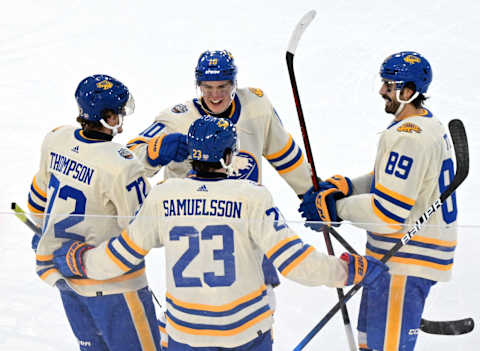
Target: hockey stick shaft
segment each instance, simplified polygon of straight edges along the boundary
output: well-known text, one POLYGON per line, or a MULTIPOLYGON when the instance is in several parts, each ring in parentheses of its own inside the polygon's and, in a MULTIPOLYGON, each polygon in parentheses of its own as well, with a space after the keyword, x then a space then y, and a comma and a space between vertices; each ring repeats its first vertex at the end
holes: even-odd
MULTIPOLYGON (((382 257, 381 261, 385 263, 403 247, 407 244, 410 239, 418 232, 437 210, 441 207, 443 202, 450 196, 467 177, 469 170, 469 163, 468 142, 463 124, 460 120, 456 119, 449 122, 449 127, 451 136, 453 141, 457 165, 457 170, 451 183, 447 188, 433 204, 427 208, 423 214, 400 240, 382 257)), ((295 348, 294 350, 302 350, 306 345, 326 324, 341 308, 341 304, 337 303, 325 316, 295 348)), ((361 288, 361 284, 355 284, 345 295, 344 301, 345 303, 361 288)))
MULTIPOLYGON (((302 34, 315 17, 316 13, 313 9, 303 16, 299 23, 297 24, 289 42, 286 54, 286 59, 289 76, 294 98, 303 139, 308 162, 310 164, 312 181, 314 189, 318 191, 319 187, 317 175, 310 144, 302 107, 295 76, 293 63, 294 55, 302 34)), ((357 350, 349 317, 347 308, 344 302, 344 296, 343 289, 337 288, 337 293, 342 312, 342 315, 349 346, 352 351, 357 350)), ((323 231, 324 238, 328 254, 333 256, 335 255, 327 227, 325 227, 323 231)))
POLYGON ((41 228, 40 228, 33 223, 27 216, 25 212, 19 205, 12 201, 11 205, 11 209, 15 212, 15 216, 30 228, 35 234, 40 235, 41 235, 41 228))

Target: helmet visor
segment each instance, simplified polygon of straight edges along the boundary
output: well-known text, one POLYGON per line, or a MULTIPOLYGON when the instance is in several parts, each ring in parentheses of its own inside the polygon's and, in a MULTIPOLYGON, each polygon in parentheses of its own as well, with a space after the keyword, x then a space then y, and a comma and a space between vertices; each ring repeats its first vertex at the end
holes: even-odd
POLYGON ((123 115, 121 116, 126 116, 131 114, 134 112, 135 108, 135 101, 133 96, 130 92, 129 95, 129 97, 127 101, 123 107, 122 108, 119 114, 123 115))

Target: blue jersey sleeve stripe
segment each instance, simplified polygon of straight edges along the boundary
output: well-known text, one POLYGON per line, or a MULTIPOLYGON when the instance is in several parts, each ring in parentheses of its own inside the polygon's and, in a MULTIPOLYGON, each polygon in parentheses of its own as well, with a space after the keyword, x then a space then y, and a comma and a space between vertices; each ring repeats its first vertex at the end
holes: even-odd
MULTIPOLYGON (((397 252, 394 256, 395 257, 413 259, 422 261, 431 262, 440 265, 445 265, 445 266, 449 265, 453 263, 453 258, 451 259, 441 259, 425 255, 401 252, 397 252)), ((379 254, 384 255, 390 250, 381 249, 372 245, 369 243, 367 243, 367 249, 373 252, 379 254)))
POLYGON ((133 256, 139 259, 143 259, 144 257, 145 256, 141 254, 136 251, 127 243, 122 235, 118 237, 118 242, 133 256))
POLYGON ((249 314, 243 318, 233 323, 220 325, 210 324, 191 323, 180 319, 172 315, 167 308, 166 316, 175 323, 181 326, 192 329, 197 330, 227 331, 231 331, 237 328, 241 328, 250 321, 262 314, 270 310, 269 306, 268 304, 264 306, 249 314))
POLYGON ((310 246, 311 245, 305 244, 298 250, 282 263, 278 268, 278 269, 283 275, 283 271, 294 261, 307 250, 310 246))
POLYGON ((301 239, 296 239, 291 241, 290 241, 285 244, 276 250, 268 259, 272 262, 274 262, 275 259, 291 247, 297 244, 301 244, 302 243, 301 239))
POLYGON ((43 213, 45 211, 45 207, 42 206, 35 203, 32 198, 30 194, 28 196, 28 204, 35 209, 43 213))
POLYGON ((280 171, 288 168, 296 163, 302 156, 302 152, 300 148, 298 148, 298 151, 296 155, 293 159, 286 163, 280 166, 275 166, 276 171, 280 171))
POLYGON ((404 223, 405 221, 405 219, 391 212, 381 205, 381 203, 375 199, 374 200, 374 206, 385 216, 393 220, 398 223, 404 223))
POLYGON ((374 193, 376 195, 402 208, 407 210, 411 210, 413 206, 404 202, 401 201, 385 193, 380 191, 379 189, 375 188, 374 193))
POLYGON ((292 138, 292 142, 290 146, 287 150, 286 152, 279 156, 275 158, 269 160, 270 163, 278 162, 284 159, 289 156, 294 149, 296 145, 294 140, 292 138))
POLYGON ((177 304, 171 299, 168 297, 166 297, 166 301, 175 309, 185 313, 202 316, 216 317, 220 317, 229 316, 234 314, 262 300, 266 295, 266 290, 263 290, 262 293, 254 298, 244 302, 238 305, 231 309, 223 311, 211 311, 203 309, 195 309, 183 307, 177 304))
POLYGON ((33 185, 34 184, 32 184, 30 189, 32 193, 42 201, 46 203, 47 199, 37 191, 33 185))
POLYGON ((133 264, 126 259, 113 247, 112 243, 115 239, 116 238, 111 238, 113 239, 110 239, 107 245, 107 250, 119 261, 124 265, 130 269, 136 266, 133 264))
MULTIPOLYGON (((451 252, 455 251, 456 247, 457 246, 445 246, 433 244, 426 243, 416 240, 411 240, 415 238, 413 238, 406 244, 409 245, 416 246, 440 251, 445 252, 451 252)), ((380 235, 378 235, 368 231, 368 235, 375 240, 385 242, 396 243, 401 239, 380 235)))
POLYGON ((43 261, 36 260, 36 265, 39 266, 44 266, 53 265, 53 260, 43 261))

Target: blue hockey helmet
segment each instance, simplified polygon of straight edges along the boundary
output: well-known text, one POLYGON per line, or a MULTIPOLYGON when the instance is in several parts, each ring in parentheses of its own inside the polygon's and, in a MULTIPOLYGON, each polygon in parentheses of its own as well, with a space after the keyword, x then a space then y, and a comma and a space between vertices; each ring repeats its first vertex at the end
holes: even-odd
POLYGON ((211 116, 203 116, 192 123, 189 129, 187 137, 187 142, 189 154, 192 159, 204 162, 224 162, 223 157, 226 150, 230 149, 234 154, 237 150, 237 136, 236 127, 228 119, 218 118, 211 116))
POLYGON ((195 77, 198 85, 202 81, 218 81, 229 80, 236 81, 237 69, 232 55, 229 51, 223 50, 221 51, 205 51, 200 56, 195 71, 195 77))
POLYGON ((401 90, 407 82, 414 82, 417 92, 422 94, 427 92, 428 87, 432 80, 432 70, 428 61, 421 54, 411 51, 404 51, 392 55, 386 58, 382 64, 380 70, 380 76, 385 79, 391 80, 396 82, 396 89, 401 90))
POLYGON ((114 78, 107 75, 97 74, 84 78, 79 84, 75 93, 75 97, 80 111, 79 116, 85 120, 94 121, 102 121, 102 112, 108 109, 113 110, 116 114, 123 115, 127 115, 132 113, 134 109, 134 100, 127 87, 122 83, 114 78))

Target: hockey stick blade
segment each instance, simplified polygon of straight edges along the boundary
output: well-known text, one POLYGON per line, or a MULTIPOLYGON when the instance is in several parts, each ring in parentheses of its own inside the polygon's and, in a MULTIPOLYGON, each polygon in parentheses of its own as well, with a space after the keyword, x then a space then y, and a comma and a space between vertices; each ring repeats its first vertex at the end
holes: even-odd
POLYGON ((422 319, 420 327, 421 330, 426 333, 440 335, 461 335, 469 333, 474 329, 474 320, 471 318, 464 319, 451 321, 431 321, 422 319))
POLYGON ((464 126, 461 120, 457 119, 454 119, 449 122, 448 128, 449 126, 450 133, 454 146, 455 155, 456 159, 457 169, 453 179, 449 187, 441 194, 440 199, 442 203, 452 194, 465 179, 468 175, 469 171, 469 153, 468 142, 464 126))
POLYGON ((34 224, 27 216, 25 212, 19 205, 14 202, 11 203, 11 208, 14 212, 16 217, 29 227, 33 232, 39 235, 41 235, 41 229, 34 224))
POLYGON ((299 42, 301 37, 306 29, 316 16, 316 11, 314 10, 310 10, 304 15, 296 26, 293 32, 291 37, 287 48, 287 52, 292 54, 293 55, 294 55, 299 42))

